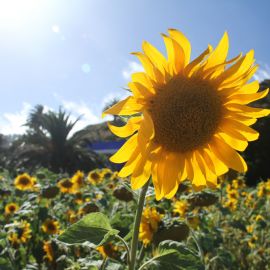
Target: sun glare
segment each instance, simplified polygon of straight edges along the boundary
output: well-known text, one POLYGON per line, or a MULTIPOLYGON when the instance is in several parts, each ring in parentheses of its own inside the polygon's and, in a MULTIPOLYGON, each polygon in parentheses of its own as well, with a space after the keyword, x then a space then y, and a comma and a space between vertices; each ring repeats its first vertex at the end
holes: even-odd
POLYGON ((35 11, 39 8, 41 4, 41 0, 0 0, 0 21, 1 27, 6 26, 14 26, 18 25, 23 24, 28 21, 33 16, 31 15, 35 15, 35 11))

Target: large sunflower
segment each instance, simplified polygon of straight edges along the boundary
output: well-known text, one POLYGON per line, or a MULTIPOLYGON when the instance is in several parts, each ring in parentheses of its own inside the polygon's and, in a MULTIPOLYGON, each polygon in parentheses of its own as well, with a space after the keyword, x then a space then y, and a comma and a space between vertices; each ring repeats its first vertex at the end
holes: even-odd
POLYGON ((254 63, 254 54, 253 49, 244 56, 240 55, 228 61, 226 60, 229 46, 228 36, 226 32, 217 47, 213 50, 211 45, 201 54, 190 63, 191 46, 187 38, 179 30, 169 29, 169 35, 162 35, 166 46, 167 54, 167 59, 154 47, 147 42, 142 42, 143 53, 133 53, 140 59, 145 71, 132 74, 132 80, 128 86, 133 94, 105 111, 105 114, 131 116, 125 126, 121 127, 109 126, 113 133, 121 137, 130 137, 124 145, 111 157, 111 161, 117 163, 127 162, 119 173, 120 178, 131 175, 131 184, 133 189, 141 188, 148 180, 151 175, 154 185, 157 199, 173 197, 177 190, 179 183, 187 178, 191 181, 194 188, 198 190, 206 186, 213 187, 217 186, 217 177, 227 172, 229 168, 242 172, 247 171, 247 166, 241 155, 236 151, 245 151, 249 141, 256 140, 260 134, 248 126, 255 123, 257 118, 269 115, 269 109, 247 107, 247 103, 266 97, 268 90, 257 93, 260 84, 256 81, 248 83, 257 69, 254 63))

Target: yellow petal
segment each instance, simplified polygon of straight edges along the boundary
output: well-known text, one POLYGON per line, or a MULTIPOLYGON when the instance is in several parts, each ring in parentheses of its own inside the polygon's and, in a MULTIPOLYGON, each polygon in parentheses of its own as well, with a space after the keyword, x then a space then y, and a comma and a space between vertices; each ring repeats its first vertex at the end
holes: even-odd
POLYGON ((200 151, 195 151, 196 159, 201 170, 205 177, 207 186, 212 187, 210 188, 215 188, 217 185, 217 178, 216 174, 211 171, 209 167, 209 165, 204 158, 200 151))
POLYGON ((155 190, 156 198, 157 201, 161 200, 164 196, 165 195, 161 192, 162 184, 160 181, 160 179, 158 176, 158 170, 157 170, 159 162, 160 161, 162 160, 162 154, 161 156, 162 150, 161 148, 158 149, 153 151, 152 156, 152 178, 155 190))
POLYGON ((170 29, 168 30, 170 37, 172 37, 182 48, 184 53, 184 57, 185 59, 184 63, 185 67, 190 61, 191 51, 191 45, 189 41, 183 33, 178 30, 174 29, 170 29))
POLYGON ((142 64, 147 74, 152 80, 156 82, 163 83, 165 79, 161 72, 156 68, 148 57, 149 56, 143 55, 145 54, 139 52, 131 53, 136 56, 137 56, 142 64))
POLYGON ((138 143, 137 140, 138 135, 137 133, 134 135, 126 141, 122 147, 112 156, 110 157, 110 161, 114 162, 115 163, 122 163, 126 162, 130 158, 138 143))
POLYGON ((184 52, 181 46, 173 39, 163 34, 162 34, 164 41, 166 47, 169 65, 169 70, 170 74, 177 74, 183 71, 184 67, 184 60, 185 62, 184 56, 184 52))
POLYGON ((251 67, 247 72, 232 80, 224 82, 221 83, 219 87, 224 88, 240 88, 244 86, 253 76, 257 70, 258 69, 258 65, 254 65, 256 66, 251 67))
POLYGON ((119 115, 132 115, 137 113, 141 111, 144 106, 145 105, 140 104, 135 98, 131 97, 127 97, 127 98, 121 101, 114 105, 110 108, 103 112, 102 117, 103 117, 108 114, 119 115))
POLYGON ((254 81, 250 83, 245 85, 238 91, 237 90, 237 94, 251 94, 255 93, 259 90, 260 86, 258 81, 254 81))
POLYGON ((249 107, 244 105, 238 104, 227 104, 226 107, 226 109, 228 109, 250 117, 255 117, 257 118, 264 117, 270 114, 270 110, 269 109, 265 109, 249 107))
POLYGON ((167 70, 167 62, 165 58, 154 46, 149 43, 145 41, 144 40, 142 47, 145 54, 146 55, 147 55, 153 64, 158 68, 160 72, 164 75, 166 70, 167 70))
MULTIPOLYGON (((227 32, 225 32, 223 36, 215 50, 210 54, 208 60, 207 58, 207 63, 204 68, 204 70, 205 70, 212 67, 222 63, 225 62, 228 53, 229 45, 229 40, 227 32)), ((216 75, 217 75, 223 71, 219 71, 216 75)))
POLYGON ((162 152, 161 150, 160 154, 160 158, 157 165, 157 183, 159 187, 160 192, 160 196, 161 194, 163 198, 164 196, 164 185, 166 185, 166 182, 164 182, 164 172, 166 164, 166 155, 163 150, 162 152))
POLYGON ((218 176, 225 174, 227 171, 228 173, 228 167, 217 157, 212 149, 211 143, 208 147, 204 148, 203 151, 203 155, 204 159, 208 162, 206 163, 209 164, 209 168, 218 176))
POLYGON ((165 197, 169 199, 173 197, 175 194, 177 190, 178 186, 179 163, 179 159, 177 154, 173 153, 169 153, 166 160, 166 164, 163 177, 164 177, 163 183, 166 183, 163 188, 164 194, 165 197))
POLYGON ((251 50, 237 62, 222 73, 217 79, 217 80, 219 84, 229 82, 227 81, 232 81, 236 79, 240 76, 246 73, 250 68, 254 62, 254 52, 255 51, 251 50))
POLYGON ((126 137, 131 136, 134 132, 138 130, 140 126, 140 122, 142 121, 142 117, 141 116, 138 116, 130 118, 126 124, 126 125, 120 127, 114 126, 109 123, 108 122, 108 126, 112 133, 119 137, 125 138, 126 137))
POLYGON ((148 143, 148 141, 153 139, 155 134, 153 121, 149 113, 145 110, 143 113, 143 118, 141 122, 139 131, 138 132, 138 142, 141 147, 147 143, 148 143))
POLYGON ((248 126, 253 125, 255 122, 256 124, 257 119, 255 118, 251 118, 247 116, 244 116, 235 112, 230 112, 225 118, 233 119, 238 121, 248 126))
POLYGON ((121 170, 119 171, 118 176, 122 178, 124 178, 130 175, 131 175, 138 163, 141 158, 141 151, 140 151, 138 146, 137 146, 132 154, 129 159, 121 170))
POLYGON ((244 151, 248 145, 247 141, 245 140, 239 140, 238 138, 232 137, 227 133, 225 132, 218 132, 217 135, 220 139, 222 139, 229 145, 234 149, 238 151, 244 151))
POLYGON ((210 68, 204 71, 204 67, 202 67, 202 72, 201 70, 202 76, 202 77, 206 79, 210 79, 215 78, 217 74, 221 73, 222 74, 215 79, 215 83, 219 82, 220 81, 220 77, 227 71, 223 72, 225 68, 228 64, 231 64, 236 61, 240 58, 241 58, 242 54, 239 54, 239 55, 229 60, 217 65, 210 68))
POLYGON ((130 82, 128 85, 133 94, 136 98, 148 98, 152 96, 155 92, 156 91, 152 88, 148 88, 143 85, 143 84, 136 82, 130 82))
POLYGON ((209 54, 212 50, 212 47, 209 45, 207 49, 200 55, 196 58, 190 63, 187 65, 183 73, 189 77, 200 67, 201 63, 209 54))
POLYGON ((247 171, 247 167, 246 163, 242 157, 233 149, 217 137, 216 136, 213 140, 215 144, 212 148, 212 149, 217 157, 222 161, 230 168, 240 172, 245 172, 247 171))
POLYGON ((145 185, 145 183, 149 180, 151 173, 152 162, 150 159, 150 154, 152 150, 153 146, 152 148, 151 142, 146 148, 144 152, 141 153, 141 157, 139 161, 136 165, 136 167, 135 167, 131 177, 131 185, 132 189, 138 189, 145 185))
POLYGON ((206 186, 206 180, 204 175, 198 162, 197 152, 195 151, 193 154, 191 162, 193 169, 194 177, 193 175, 192 184, 193 188, 197 191, 201 190, 202 188, 206 186))
POLYGON ((267 90, 262 91, 252 94, 241 94, 233 95, 229 97, 227 102, 223 103, 225 104, 234 103, 243 104, 247 104, 249 103, 263 98, 268 94, 269 90, 270 89, 265 89, 267 90))
POLYGON ((131 74, 131 80, 134 82, 140 83, 141 84, 147 88, 148 89, 152 89, 153 87, 153 85, 150 78, 149 78, 145 72, 138 72, 131 74))
POLYGON ((257 140, 259 136, 259 133, 255 130, 239 122, 232 119, 225 119, 223 126, 226 126, 226 129, 229 129, 234 130, 238 132, 246 138, 246 140, 251 141, 257 140))

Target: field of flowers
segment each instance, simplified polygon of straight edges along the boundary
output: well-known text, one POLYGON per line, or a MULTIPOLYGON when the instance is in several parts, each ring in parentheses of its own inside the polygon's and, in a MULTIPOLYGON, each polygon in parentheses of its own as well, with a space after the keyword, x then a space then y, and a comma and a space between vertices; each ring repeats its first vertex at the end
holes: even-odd
MULTIPOLYGON (((1 199, 0 270, 41 269, 115 269, 126 269, 129 258, 126 248, 131 240, 131 233, 136 210, 138 193, 131 190, 128 181, 119 177, 109 169, 99 169, 85 174, 80 171, 71 176, 52 173, 44 169, 32 174, 22 173, 14 177, 7 172, 2 172, 0 194, 1 199)), ((218 189, 194 192, 188 182, 181 184, 173 200, 164 199, 160 201, 155 200, 153 187, 149 186, 139 232, 139 240, 138 269, 270 269, 270 221, 269 217, 270 191, 270 181, 260 183, 255 187, 246 187, 241 175, 230 180, 228 176, 219 179, 218 189)))

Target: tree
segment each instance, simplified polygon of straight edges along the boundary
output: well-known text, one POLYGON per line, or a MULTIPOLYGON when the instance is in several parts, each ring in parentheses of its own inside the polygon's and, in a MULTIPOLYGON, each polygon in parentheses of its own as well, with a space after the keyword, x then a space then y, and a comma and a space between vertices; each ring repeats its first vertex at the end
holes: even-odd
MULTIPOLYGON (((260 136, 258 140, 250 143, 247 149, 244 153, 246 157, 248 164, 248 171, 246 175, 247 181, 248 184, 253 185, 262 179, 265 180, 270 178, 270 154, 269 156, 270 150, 270 116, 261 119, 252 127, 260 133, 260 136)), ((257 101, 253 103, 253 106, 261 108, 270 108, 270 97, 269 95, 262 100, 257 101)), ((270 80, 266 80, 260 83, 260 91, 265 89, 270 88, 270 80)))
POLYGON ((31 169, 38 167, 44 167, 48 168, 54 172, 67 172, 72 173, 78 169, 87 171, 103 165, 102 164, 100 157, 88 148, 89 140, 86 133, 82 130, 71 135, 73 128, 79 120, 79 118, 71 122, 70 115, 61 109, 56 113, 52 111, 44 112, 43 106, 37 105, 34 110, 30 113, 25 125, 28 127, 26 134, 24 135, 14 143, 14 153, 12 157, 11 163, 19 167, 31 169))

